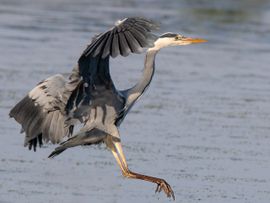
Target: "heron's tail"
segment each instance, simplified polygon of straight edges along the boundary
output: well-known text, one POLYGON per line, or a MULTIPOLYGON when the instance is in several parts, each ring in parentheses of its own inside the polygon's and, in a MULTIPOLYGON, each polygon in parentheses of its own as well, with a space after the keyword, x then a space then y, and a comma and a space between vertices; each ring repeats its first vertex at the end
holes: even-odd
POLYGON ((59 144, 61 145, 56 148, 55 149, 48 157, 48 158, 52 158, 58 155, 67 149, 73 147, 80 145, 83 145, 84 136, 81 134, 77 134, 79 135, 76 135, 61 143, 59 144))
POLYGON ((66 147, 60 146, 56 148, 48 157, 49 158, 53 158, 61 153, 67 149, 66 147))
POLYGON ((103 141, 103 140, 107 135, 106 133, 98 129, 92 129, 92 130, 85 132, 81 132, 78 134, 59 144, 61 145, 55 149, 48 157, 48 158, 52 158, 58 155, 67 149, 73 147, 81 145, 86 145, 97 144, 103 141))

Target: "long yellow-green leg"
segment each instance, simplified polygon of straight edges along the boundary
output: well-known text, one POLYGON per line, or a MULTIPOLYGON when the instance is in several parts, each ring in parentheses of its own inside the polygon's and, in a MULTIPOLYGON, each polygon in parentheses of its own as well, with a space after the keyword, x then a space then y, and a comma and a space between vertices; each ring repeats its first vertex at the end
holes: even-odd
POLYGON ((163 190, 166 194, 168 197, 172 197, 175 201, 175 198, 173 190, 172 190, 170 185, 163 179, 158 178, 141 174, 130 171, 127 164, 125 156, 123 152, 122 146, 120 141, 113 141, 115 140, 109 138, 106 143, 107 145, 111 150, 122 172, 123 176, 129 178, 140 179, 146 181, 152 182, 157 184, 156 192, 160 192, 163 190))

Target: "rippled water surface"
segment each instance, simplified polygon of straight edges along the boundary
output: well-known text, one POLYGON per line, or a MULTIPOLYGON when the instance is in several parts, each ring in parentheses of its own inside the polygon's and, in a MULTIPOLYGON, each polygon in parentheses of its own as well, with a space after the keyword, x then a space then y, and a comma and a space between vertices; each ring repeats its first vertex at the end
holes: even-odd
MULTIPOLYGON (((200 0, 174 0, 169 1, 137 0, 98 1, 92 0, 37 0, 0 0, 0 137, 0 202, 93 202, 97 203, 156 202, 170 202, 163 194, 154 194, 155 185, 141 181, 124 179, 111 153, 103 146, 99 146, 70 149, 52 161, 46 158, 55 146, 49 145, 33 153, 23 147, 23 135, 19 134, 20 127, 14 120, 8 118, 9 109, 41 80, 55 73, 68 73, 75 64, 81 52, 94 34, 104 31, 112 26, 116 20, 129 16, 144 16, 161 22, 160 33, 169 31, 178 32, 187 36, 207 38, 209 42, 204 44, 163 49, 157 57, 156 65, 157 70, 150 88, 129 114, 121 127, 122 140, 130 168, 136 171, 165 178, 175 190, 176 202, 234 203, 232 202, 267 203, 270 199, 270 26, 270 3, 266 0, 224 0, 220 1, 200 0)), ((143 66, 143 55, 135 55, 127 58, 118 58, 112 61, 112 75, 119 90, 131 86, 138 80, 143 66)))

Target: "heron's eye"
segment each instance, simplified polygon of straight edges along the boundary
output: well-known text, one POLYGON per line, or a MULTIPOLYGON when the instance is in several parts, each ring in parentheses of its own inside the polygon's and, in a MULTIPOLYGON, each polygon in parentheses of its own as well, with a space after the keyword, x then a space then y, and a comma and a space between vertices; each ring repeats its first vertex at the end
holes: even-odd
POLYGON ((183 36, 179 35, 175 37, 175 40, 179 40, 183 38, 183 36))

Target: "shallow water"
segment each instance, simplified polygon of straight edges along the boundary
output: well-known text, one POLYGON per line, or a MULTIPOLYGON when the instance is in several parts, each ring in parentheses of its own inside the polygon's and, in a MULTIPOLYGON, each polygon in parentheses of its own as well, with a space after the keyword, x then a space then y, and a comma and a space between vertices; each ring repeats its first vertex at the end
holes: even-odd
MULTIPOLYGON (((0 0, 0 130, 0 202, 76 202, 169 202, 164 194, 154 194, 155 185, 141 181, 124 179, 111 153, 102 146, 78 148, 68 150, 60 156, 52 160, 47 159, 48 154, 56 147, 50 144, 34 154, 23 147, 23 135, 19 134, 20 127, 14 120, 8 118, 9 109, 26 94, 39 81, 55 73, 68 73, 74 65, 80 54, 93 35, 109 28, 116 20, 128 16, 144 16, 162 22, 160 33, 169 31, 182 33, 187 36, 207 38, 209 42, 204 44, 164 49, 159 54, 156 62, 157 70, 150 88, 129 114, 121 127, 122 140, 130 168, 136 171, 165 178, 175 190, 176 202, 225 202, 254 202, 267 203, 270 198, 270 75, 269 67, 270 61, 270 3, 266 0, 212 1, 208 0, 158 1, 144 0, 130 1, 50 0, 45 1, 21 0, 0 0)), ((112 61, 112 75, 119 90, 131 86, 139 79, 143 63, 143 55, 135 55, 127 58, 118 58, 112 61)))

